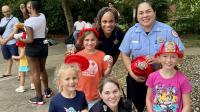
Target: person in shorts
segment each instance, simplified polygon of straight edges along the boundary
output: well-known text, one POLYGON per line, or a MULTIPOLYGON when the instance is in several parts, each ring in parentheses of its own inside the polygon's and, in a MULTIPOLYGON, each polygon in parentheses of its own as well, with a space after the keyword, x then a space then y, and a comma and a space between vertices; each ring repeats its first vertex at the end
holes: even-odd
POLYGON ((1 35, 0 36, 0 41, 1 49, 3 57, 5 60, 5 71, 4 73, 0 75, 0 78, 11 76, 11 72, 13 61, 11 57, 13 56, 11 55, 18 55, 18 50, 15 43, 17 42, 15 41, 17 40, 13 39, 14 33, 15 35, 14 25, 19 22, 18 18, 14 17, 11 13, 10 7, 7 5, 3 5, 2 8, 2 12, 4 16, 1 20, 0 23, 0 27, 2 27, 7 24, 7 25, 3 34, 1 35))

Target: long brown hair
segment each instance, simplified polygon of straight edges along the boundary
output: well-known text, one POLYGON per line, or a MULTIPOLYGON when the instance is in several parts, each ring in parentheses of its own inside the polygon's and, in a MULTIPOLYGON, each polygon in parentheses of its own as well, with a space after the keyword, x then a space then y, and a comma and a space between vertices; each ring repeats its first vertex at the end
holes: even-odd
POLYGON ((104 85, 107 83, 111 83, 115 84, 118 88, 120 91, 120 86, 117 80, 114 78, 110 76, 104 76, 99 83, 98 89, 100 94, 102 93, 104 85))

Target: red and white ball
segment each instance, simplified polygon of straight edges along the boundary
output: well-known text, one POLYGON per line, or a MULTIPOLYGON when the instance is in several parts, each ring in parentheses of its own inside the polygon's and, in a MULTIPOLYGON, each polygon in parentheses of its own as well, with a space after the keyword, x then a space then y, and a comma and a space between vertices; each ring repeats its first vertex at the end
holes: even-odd
POLYGON ((105 55, 103 59, 105 62, 109 61, 112 57, 109 55, 105 55))

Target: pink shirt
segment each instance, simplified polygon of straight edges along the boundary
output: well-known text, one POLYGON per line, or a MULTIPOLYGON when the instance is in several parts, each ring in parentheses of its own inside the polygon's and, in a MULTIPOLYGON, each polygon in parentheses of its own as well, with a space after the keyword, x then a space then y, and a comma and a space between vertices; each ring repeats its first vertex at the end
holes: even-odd
POLYGON ((149 88, 152 88, 152 93, 151 100, 152 98, 151 104, 152 102, 152 108, 153 112, 169 112, 167 111, 174 112, 181 112, 182 108, 182 94, 185 94, 190 93, 192 88, 190 83, 186 76, 181 72, 179 71, 176 72, 175 76, 169 79, 165 79, 160 75, 159 70, 158 71, 151 73, 148 78, 146 84, 149 88))

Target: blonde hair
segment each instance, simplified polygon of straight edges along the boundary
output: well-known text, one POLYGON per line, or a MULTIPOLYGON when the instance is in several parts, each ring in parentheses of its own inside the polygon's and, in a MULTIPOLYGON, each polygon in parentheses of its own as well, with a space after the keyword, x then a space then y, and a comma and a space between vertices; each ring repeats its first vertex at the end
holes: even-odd
POLYGON ((73 73, 78 75, 80 73, 80 69, 78 65, 79 64, 72 63, 74 64, 62 64, 56 68, 55 72, 54 73, 54 80, 56 84, 57 89, 58 87, 59 92, 63 91, 63 89, 61 85, 60 84, 60 79, 62 74, 67 72, 69 70, 73 72, 75 72, 73 73))

